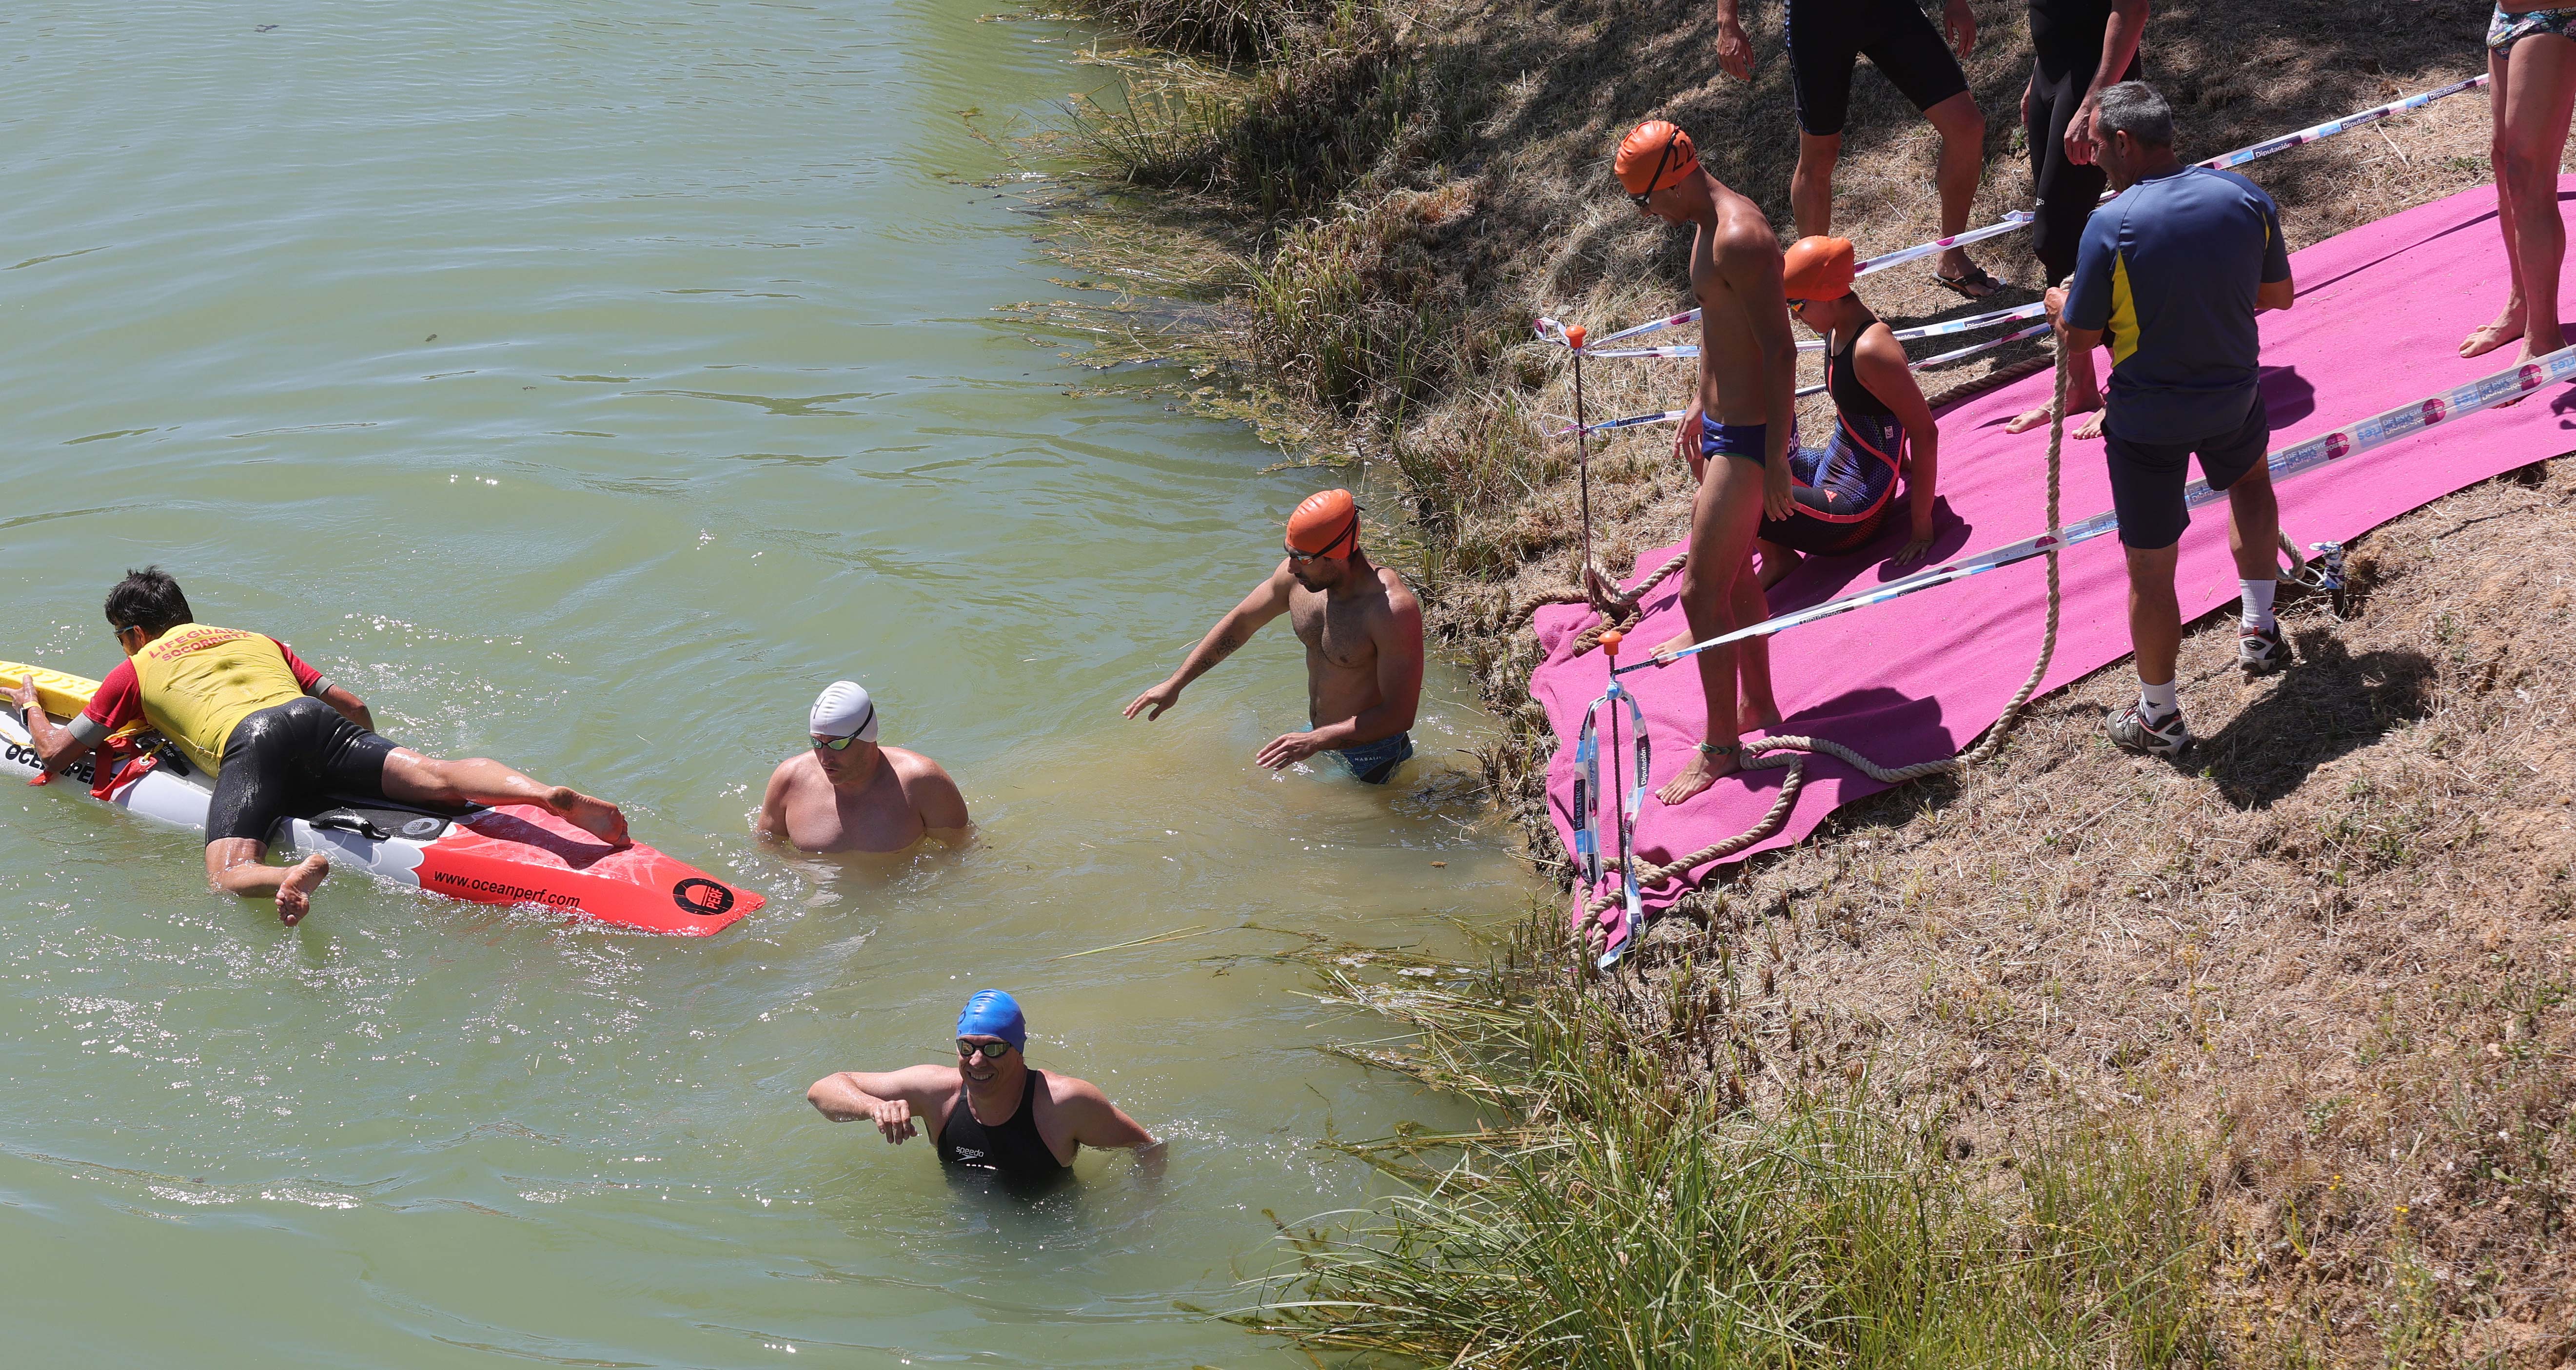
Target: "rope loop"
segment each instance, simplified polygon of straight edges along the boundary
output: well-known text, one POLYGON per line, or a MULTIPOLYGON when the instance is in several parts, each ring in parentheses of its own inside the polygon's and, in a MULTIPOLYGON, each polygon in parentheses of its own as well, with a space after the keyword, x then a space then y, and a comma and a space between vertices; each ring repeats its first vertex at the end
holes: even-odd
MULTIPOLYGON (((2043 638, 2034 665, 1998 718, 1974 747, 1955 756, 1893 768, 1884 767, 1842 743, 1823 738, 1775 734, 1743 745, 1739 769, 1786 769, 1781 791, 1765 815, 1752 828, 1637 875, 1640 888, 1686 879, 1690 870, 1741 852, 1772 835, 1787 821, 1806 780, 1806 757, 1819 753, 1838 759, 1880 782, 1891 785, 1974 767, 1992 758, 2019 722, 2054 658, 2060 629, 2062 592, 2059 550, 2046 551, 2047 613, 2043 638)), ((2050 416, 2046 493, 2047 526, 2052 535, 2060 530, 2061 477, 2068 379, 2063 331, 2052 331, 2055 380, 2050 416)), ((1626 629, 1638 619, 1637 605, 1649 590, 1683 566, 1686 556, 1677 556, 1622 598, 1619 621, 1614 625, 1609 615, 1578 638, 1575 655, 1588 650, 1613 626, 1626 629)), ((1618 900, 1595 893, 1587 902, 1587 932, 1601 928, 1600 916, 1618 906, 1618 900)), ((2301 568, 2297 549, 2285 539, 2295 576, 2301 568)))

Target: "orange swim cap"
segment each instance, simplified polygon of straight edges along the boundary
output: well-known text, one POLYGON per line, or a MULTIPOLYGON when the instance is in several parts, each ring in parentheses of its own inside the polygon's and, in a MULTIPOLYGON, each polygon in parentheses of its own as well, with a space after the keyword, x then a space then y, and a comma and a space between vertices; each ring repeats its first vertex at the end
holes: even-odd
POLYGON ((1784 263, 1784 288, 1789 300, 1835 300, 1849 294, 1858 270, 1854 247, 1848 240, 1836 237, 1812 236, 1799 240, 1786 251, 1784 263))
POLYGON ((1332 489, 1310 495, 1297 506, 1287 521, 1286 548, 1305 555, 1346 558, 1356 546, 1360 512, 1351 493, 1344 489, 1332 489))
POLYGON ((1680 183, 1697 164, 1696 148, 1688 134, 1666 120, 1650 120, 1635 127, 1620 144, 1613 166, 1620 181, 1631 196, 1646 194, 1680 183))

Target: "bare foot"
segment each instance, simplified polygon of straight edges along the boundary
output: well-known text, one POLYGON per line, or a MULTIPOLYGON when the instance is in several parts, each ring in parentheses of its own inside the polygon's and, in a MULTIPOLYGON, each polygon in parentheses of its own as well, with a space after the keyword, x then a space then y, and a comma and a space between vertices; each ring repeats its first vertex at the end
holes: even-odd
MULTIPOLYGON (((2005 424, 2006 432, 2016 434, 2046 427, 2050 421, 2050 407, 2041 406, 2024 412, 2005 424)), ((2089 401, 2077 400, 2070 402, 2069 417, 2083 413, 2094 413, 2098 416, 2073 431, 2073 435, 2098 437, 2100 431, 2098 413, 2101 407, 2101 400, 2097 396, 2089 401), (2083 431, 2087 425, 2091 429, 2090 433, 2083 431)))
POLYGON ((2496 320, 2475 330, 2460 344, 2459 355, 2464 358, 2477 357, 2524 336, 2523 306, 2517 301, 2509 304, 2496 320))
POLYGON ((2096 440, 2102 438, 2104 415, 2103 411, 2096 409, 2067 432, 2067 437, 2083 440, 2096 440))
POLYGON ((565 787, 558 787, 549 797, 547 806, 551 811, 617 847, 632 845, 628 825, 621 811, 615 806, 565 787))
POLYGON ((1657 793, 1658 801, 1667 806, 1678 805, 1708 789, 1719 779, 1741 768, 1736 747, 1731 743, 1721 745, 1715 754, 1694 748, 1681 771, 1657 793))
POLYGON ((1768 708, 1758 707, 1748 698, 1739 705, 1740 718, 1745 722, 1748 731, 1767 731, 1778 728, 1784 719, 1775 705, 1768 708))
POLYGON ((327 857, 315 852, 291 868, 276 890, 275 900, 282 922, 289 927, 296 926, 309 910, 310 893, 326 879, 330 870, 327 857))
POLYGON ((1686 627, 1682 632, 1666 642, 1657 646, 1651 654, 1652 658, 1662 658, 1670 656, 1693 645, 1695 639, 1686 627))

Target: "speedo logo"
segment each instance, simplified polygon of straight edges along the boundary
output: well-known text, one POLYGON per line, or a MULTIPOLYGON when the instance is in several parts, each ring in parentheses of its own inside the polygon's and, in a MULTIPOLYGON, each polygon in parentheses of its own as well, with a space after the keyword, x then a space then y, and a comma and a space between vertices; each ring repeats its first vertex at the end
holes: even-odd
POLYGON ((502 900, 542 904, 553 907, 580 908, 581 896, 510 885, 505 883, 464 877, 441 871, 433 871, 430 878, 442 887, 497 897, 502 900))

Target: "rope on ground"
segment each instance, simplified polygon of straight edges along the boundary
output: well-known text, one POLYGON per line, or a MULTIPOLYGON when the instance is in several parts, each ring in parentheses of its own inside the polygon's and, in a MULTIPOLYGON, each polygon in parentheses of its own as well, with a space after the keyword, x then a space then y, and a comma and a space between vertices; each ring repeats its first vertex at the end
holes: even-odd
MULTIPOLYGON (((1691 869, 1738 853, 1775 833, 1793 810, 1805 780, 1807 754, 1831 755, 1878 781, 1891 785, 1982 764, 1999 750, 2046 674, 2058 642, 2061 605, 2060 552, 2047 551, 2047 616, 2043 639, 2034 667, 1981 741, 1969 751, 1943 759, 1889 769, 1830 739, 1775 735, 1744 745, 1739 755, 1739 769, 1787 769, 1780 793, 1766 815, 1750 829, 1638 874, 1640 888, 1686 878, 1691 869)), ((2050 438, 2047 457, 2046 526, 2053 531, 2060 526, 2061 459, 2065 424, 2067 374, 2063 361, 2063 340, 2061 335, 2053 345, 2056 379, 2050 414, 2050 438)), ((1618 906, 1615 899, 1593 893, 1587 904, 1589 926, 1598 928, 1600 915, 1618 906)), ((1679 566, 1680 557, 1657 573, 1657 580, 1679 566)))

